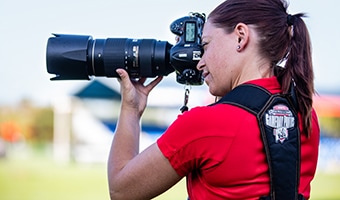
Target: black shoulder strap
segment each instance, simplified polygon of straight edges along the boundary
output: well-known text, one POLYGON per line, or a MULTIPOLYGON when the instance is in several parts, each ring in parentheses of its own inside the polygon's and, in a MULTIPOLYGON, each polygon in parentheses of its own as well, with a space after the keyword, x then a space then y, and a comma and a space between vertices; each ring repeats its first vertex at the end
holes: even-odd
POLYGON ((258 121, 269 167, 270 182, 271 192, 269 197, 261 197, 262 199, 281 200, 291 199, 289 200, 303 199, 303 195, 298 195, 298 190, 300 175, 300 135, 297 123, 297 114, 294 107, 294 104, 289 96, 285 95, 273 95, 268 91, 262 87, 250 84, 244 84, 235 88, 215 104, 231 104, 243 108, 256 116, 258 121))
POLYGON ((217 102, 215 104, 223 103, 226 104, 231 104, 242 108, 250 112, 255 115, 257 115, 264 106, 270 97, 271 95, 268 91, 261 87, 255 85, 247 84, 242 84, 231 91, 221 99, 217 102))

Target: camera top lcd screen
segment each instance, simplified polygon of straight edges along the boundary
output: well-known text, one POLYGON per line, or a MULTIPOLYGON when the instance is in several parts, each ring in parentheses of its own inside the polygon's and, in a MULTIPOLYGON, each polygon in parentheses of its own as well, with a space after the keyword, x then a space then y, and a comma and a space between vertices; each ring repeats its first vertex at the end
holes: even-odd
POLYGON ((193 22, 187 22, 186 25, 186 32, 185 41, 188 42, 195 42, 195 23, 193 22))

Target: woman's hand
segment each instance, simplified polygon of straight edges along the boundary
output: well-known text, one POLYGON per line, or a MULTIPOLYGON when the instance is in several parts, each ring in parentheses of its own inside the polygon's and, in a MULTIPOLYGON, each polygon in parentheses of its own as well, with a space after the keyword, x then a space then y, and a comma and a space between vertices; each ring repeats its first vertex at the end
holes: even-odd
POLYGON ((147 98, 151 90, 162 80, 162 76, 160 76, 155 79, 148 84, 144 85, 146 78, 141 78, 137 80, 130 79, 130 78, 127 72, 123 69, 117 69, 116 71, 120 77, 119 82, 121 87, 122 103, 121 109, 128 109, 129 111, 136 112, 136 114, 140 117, 144 111, 147 103, 147 98))

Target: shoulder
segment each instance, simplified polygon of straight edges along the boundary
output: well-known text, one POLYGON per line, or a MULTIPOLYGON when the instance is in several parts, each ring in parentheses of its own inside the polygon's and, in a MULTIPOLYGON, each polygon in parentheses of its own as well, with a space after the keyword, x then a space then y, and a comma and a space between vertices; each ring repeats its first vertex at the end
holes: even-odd
POLYGON ((216 126, 220 125, 224 126, 229 123, 234 123, 234 121, 239 121, 239 119, 244 117, 249 114, 247 111, 239 107, 229 104, 214 104, 216 105, 197 107, 192 109, 178 116, 178 118, 174 121, 174 125, 188 125, 195 127, 211 129, 212 124, 216 126))
POLYGON ((209 168, 223 161, 228 153, 228 152, 239 132, 248 123, 245 121, 253 121, 256 126, 256 117, 241 108, 226 104, 218 104, 213 106, 196 107, 180 115, 169 127, 166 131, 157 141, 159 148, 163 154, 170 162, 179 175, 184 175, 198 166, 202 168, 209 168))
POLYGON ((252 120, 253 122, 257 118, 245 110, 236 106, 231 105, 227 104, 217 104, 212 106, 207 106, 197 107, 190 110, 178 116, 178 118, 171 124, 159 140, 169 142, 175 142, 179 145, 186 145, 189 143, 210 137, 211 138, 231 138, 235 136, 242 125, 243 127, 246 121, 252 120))

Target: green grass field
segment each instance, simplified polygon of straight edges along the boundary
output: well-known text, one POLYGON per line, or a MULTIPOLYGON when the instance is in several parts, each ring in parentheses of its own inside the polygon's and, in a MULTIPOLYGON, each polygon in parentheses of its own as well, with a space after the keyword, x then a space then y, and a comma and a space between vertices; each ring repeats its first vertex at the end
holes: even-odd
MULTIPOLYGON (((102 164, 83 165, 79 164, 67 164, 63 165, 54 163, 49 159, 37 157, 31 158, 7 159, 0 160, 0 200, 7 200, 71 200, 109 200, 106 175, 106 166, 102 164)), ((340 174, 332 174, 318 173, 313 183, 312 200, 335 200, 340 199, 340 174)), ((158 200, 186 200, 185 182, 183 180, 170 190, 155 199, 158 200)))

